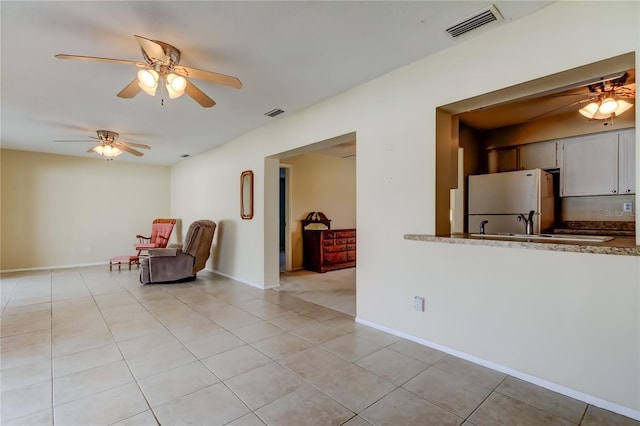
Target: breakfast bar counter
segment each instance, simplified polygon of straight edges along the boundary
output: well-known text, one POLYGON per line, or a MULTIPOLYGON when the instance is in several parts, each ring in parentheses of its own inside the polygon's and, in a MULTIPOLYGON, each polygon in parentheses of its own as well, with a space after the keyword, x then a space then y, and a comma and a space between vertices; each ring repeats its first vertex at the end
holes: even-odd
POLYGON ((640 246, 636 245, 636 239, 632 236, 615 236, 612 240, 604 242, 580 242, 558 241, 549 242, 536 240, 534 235, 531 239, 524 239, 497 238, 473 236, 470 234, 453 234, 449 236, 440 236, 420 234, 405 234, 403 239, 408 240, 442 243, 515 248, 582 253, 636 256, 640 256, 640 246))

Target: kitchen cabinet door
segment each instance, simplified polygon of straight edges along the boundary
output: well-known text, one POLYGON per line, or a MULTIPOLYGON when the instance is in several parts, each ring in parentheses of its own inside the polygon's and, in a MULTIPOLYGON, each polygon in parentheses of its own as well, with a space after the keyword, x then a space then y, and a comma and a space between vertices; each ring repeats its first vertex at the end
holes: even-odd
POLYGON ((553 169, 558 168, 557 152, 558 141, 550 141, 546 142, 532 143, 519 147, 519 170, 526 170, 538 168, 543 169, 553 169))
POLYGON ((514 149, 510 149, 498 150, 497 154, 498 172, 517 171, 517 151, 514 147, 514 149))
POLYGON ((621 194, 631 194, 636 192, 635 165, 635 128, 624 130, 619 132, 619 190, 621 194))
POLYGON ((618 162, 619 158, 618 149, 618 132, 609 132, 566 139, 562 141, 562 151, 560 181, 560 196, 566 197, 571 196, 609 195, 618 193, 618 162))

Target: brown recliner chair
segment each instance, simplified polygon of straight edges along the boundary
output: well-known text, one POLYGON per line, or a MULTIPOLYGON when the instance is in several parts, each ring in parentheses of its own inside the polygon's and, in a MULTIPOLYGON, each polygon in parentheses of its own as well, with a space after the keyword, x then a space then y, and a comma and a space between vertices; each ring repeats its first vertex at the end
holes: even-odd
POLYGON ((183 245, 171 244, 166 249, 149 249, 149 256, 141 259, 140 282, 144 284, 183 281, 189 281, 196 278, 196 273, 204 268, 207 260, 210 255, 212 242, 216 226, 215 222, 208 220, 198 220, 189 226, 183 245))

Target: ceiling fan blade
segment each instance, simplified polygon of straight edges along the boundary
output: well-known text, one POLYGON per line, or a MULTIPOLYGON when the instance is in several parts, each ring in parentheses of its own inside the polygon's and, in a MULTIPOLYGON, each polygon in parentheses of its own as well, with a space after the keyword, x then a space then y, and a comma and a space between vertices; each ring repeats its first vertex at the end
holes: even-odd
POLYGON ((125 145, 131 147, 133 147, 145 149, 151 149, 151 147, 147 145, 143 144, 133 143, 131 142, 119 141, 115 144, 118 145, 120 144, 125 145))
POLYGON ((202 106, 206 108, 212 107, 216 104, 214 100, 209 97, 192 83, 186 79, 186 85, 185 92, 197 102, 202 106))
POLYGON ((220 84, 240 89, 242 85, 241 81, 235 77, 217 73, 184 66, 177 66, 173 69, 176 73, 186 77, 209 81, 220 84))
POLYGON ((138 42, 145 55, 150 59, 155 61, 159 61, 165 64, 169 59, 166 55, 164 50, 161 45, 160 45, 154 41, 138 35, 134 35, 138 42))
POLYGON ((72 55, 62 54, 58 54, 54 57, 61 59, 81 60, 90 61, 106 62, 124 64, 129 65, 133 65, 139 67, 145 67, 149 66, 145 63, 137 61, 118 59, 107 58, 84 56, 72 55))
POLYGON ((116 143, 117 148, 127 152, 131 154, 139 157, 144 155, 144 154, 125 145, 118 143, 116 143))
POLYGON ((129 84, 118 93, 117 96, 123 98, 132 98, 136 96, 142 89, 140 87, 138 83, 138 79, 136 78, 129 84))
POLYGON ((87 143, 87 142, 91 143, 95 143, 94 141, 86 140, 55 140, 52 142, 83 142, 87 143))
POLYGON ((527 120, 530 121, 534 120, 561 110, 567 108, 569 108, 573 106, 582 104, 594 100, 591 98, 587 98, 556 108, 552 109, 541 114, 528 118, 527 120))

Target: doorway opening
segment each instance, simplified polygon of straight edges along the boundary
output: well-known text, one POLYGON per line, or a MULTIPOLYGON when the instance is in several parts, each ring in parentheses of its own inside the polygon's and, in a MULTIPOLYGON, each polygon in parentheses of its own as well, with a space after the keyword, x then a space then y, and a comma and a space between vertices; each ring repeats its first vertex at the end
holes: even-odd
POLYGON ((290 197, 289 190, 291 166, 285 164, 281 164, 279 170, 279 268, 280 272, 291 271, 291 266, 290 233, 288 227, 289 222, 290 202, 289 204, 290 197))
MULTIPOLYGON (((356 228, 356 178, 355 133, 350 133, 280 154, 271 158, 277 161, 277 167, 272 168, 272 178, 266 179, 274 183, 273 189, 276 190, 276 175, 277 173, 278 215, 278 290, 285 292, 313 303, 355 316, 356 280, 355 267, 320 273, 303 269, 303 236, 302 221, 310 212, 323 211, 331 220, 331 229, 356 228)), ((268 256, 272 263, 276 256, 268 256)))

